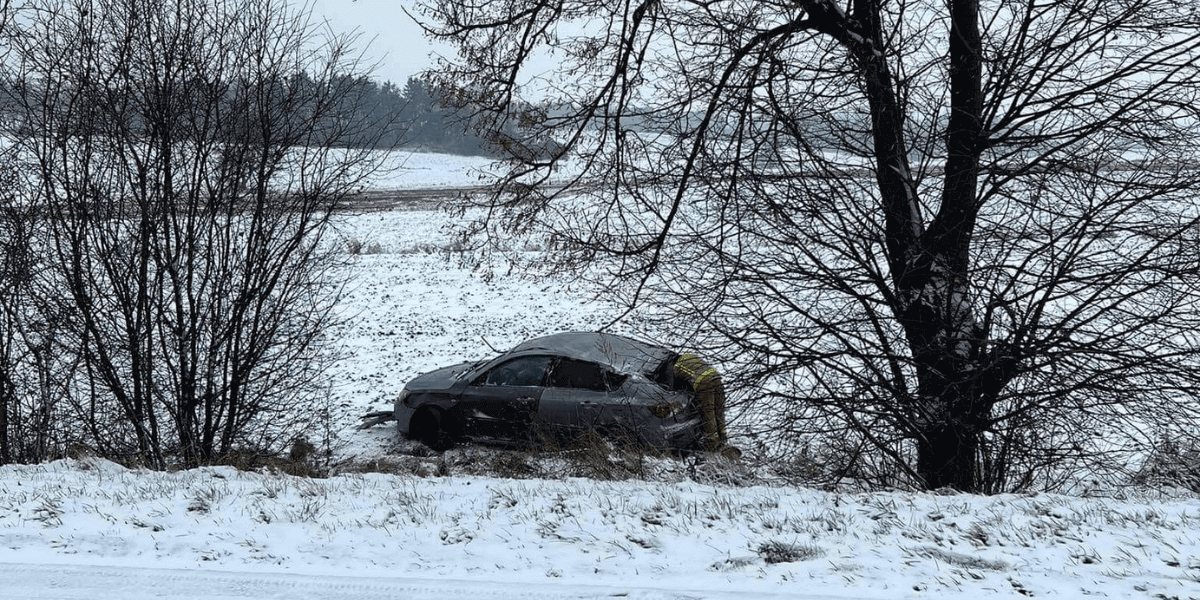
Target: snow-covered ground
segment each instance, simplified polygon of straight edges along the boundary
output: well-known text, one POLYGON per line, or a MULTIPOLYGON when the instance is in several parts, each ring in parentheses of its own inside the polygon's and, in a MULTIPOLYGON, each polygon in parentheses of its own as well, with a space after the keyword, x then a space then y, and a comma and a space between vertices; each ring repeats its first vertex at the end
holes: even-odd
POLYGON ((99 459, 0 468, 0 598, 85 597, 56 594, 48 585, 102 584, 89 598, 149 598, 157 585, 204 584, 191 597, 262 597, 264 587, 282 597, 349 597, 336 589, 371 591, 366 597, 419 595, 443 597, 514 597, 821 598, 1080 596, 1200 598, 1200 501, 1136 495, 1120 498, 1074 498, 1050 495, 984 497, 906 493, 839 493, 777 487, 728 487, 692 483, 603 482, 583 479, 511 480, 463 476, 425 477, 362 473, 315 480, 213 467, 170 474, 130 470, 99 459), (144 591, 133 593, 118 575, 123 568, 166 570, 128 575, 144 591))
MULTIPOLYGON (((170 473, 133 470, 92 457, 34 466, 0 466, 0 600, 52 598, 191 598, 323 598, 637 598, 641 599, 1015 597, 1200 598, 1200 499, 1193 493, 1165 490, 1109 490, 1095 498, 1037 495, 984 497, 897 492, 849 493, 797 488, 768 478, 720 476, 722 464, 654 459, 644 466, 653 481, 600 481, 513 453, 460 449, 439 456, 397 439, 390 426, 354 430, 357 415, 388 408, 403 383, 421 370, 489 354, 531 336, 567 329, 591 329, 607 321, 607 309, 569 281, 532 281, 505 274, 489 279, 457 266, 441 212, 397 211, 348 216, 340 229, 369 248, 347 262, 346 323, 333 333, 343 360, 331 374, 339 417, 331 443, 341 474, 322 480, 217 467, 170 473), (523 479, 479 476, 488 471, 517 472, 523 479)), ((407 179, 401 170, 378 185, 392 189, 474 186, 481 162, 413 154, 407 179)))
POLYGON ((404 150, 392 152, 389 160, 385 161, 381 172, 368 183, 370 187, 377 190, 398 189, 415 189, 449 187, 465 187, 481 185, 495 169, 493 168, 494 160, 486 157, 472 156, 460 156, 404 150))

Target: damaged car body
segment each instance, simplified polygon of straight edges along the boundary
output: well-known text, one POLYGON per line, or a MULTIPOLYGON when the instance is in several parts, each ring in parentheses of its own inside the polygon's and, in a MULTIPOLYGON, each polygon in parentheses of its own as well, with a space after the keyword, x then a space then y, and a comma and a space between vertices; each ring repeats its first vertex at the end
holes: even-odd
POLYGON ((446 367, 419 376, 407 383, 393 409, 400 433, 436 449, 444 449, 459 441, 501 441, 535 443, 551 439, 563 443, 589 431, 610 437, 622 436, 643 446, 667 449, 690 449, 698 447, 702 422, 693 404, 691 387, 675 380, 672 367, 679 355, 669 349, 621 336, 601 333, 567 332, 529 340, 492 359, 446 367))

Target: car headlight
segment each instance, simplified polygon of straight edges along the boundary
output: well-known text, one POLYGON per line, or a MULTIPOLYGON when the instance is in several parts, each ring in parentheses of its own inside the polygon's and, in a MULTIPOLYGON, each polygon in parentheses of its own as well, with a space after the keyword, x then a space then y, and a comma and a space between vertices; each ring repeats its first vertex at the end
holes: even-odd
POLYGON ((398 401, 398 403, 406 407, 412 408, 408 401, 411 396, 411 392, 406 388, 401 391, 398 401))
POLYGON ((683 406, 677 402, 668 402, 664 401, 647 407, 651 414, 659 418, 670 418, 682 412, 683 406))

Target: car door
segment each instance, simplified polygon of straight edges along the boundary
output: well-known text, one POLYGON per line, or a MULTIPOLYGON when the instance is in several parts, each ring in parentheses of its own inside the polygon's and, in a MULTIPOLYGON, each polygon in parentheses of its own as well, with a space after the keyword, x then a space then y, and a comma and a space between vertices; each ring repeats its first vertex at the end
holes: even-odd
POLYGON ((489 369, 470 383, 463 394, 460 406, 465 435, 472 437, 483 437, 501 439, 527 439, 531 436, 546 375, 552 360, 550 356, 524 356, 505 361, 489 369))
POLYGON ((548 425, 559 437, 568 437, 599 426, 606 406, 610 401, 608 388, 612 377, 606 375, 606 369, 598 363, 567 358, 562 358, 552 367, 539 405, 538 422, 548 425))

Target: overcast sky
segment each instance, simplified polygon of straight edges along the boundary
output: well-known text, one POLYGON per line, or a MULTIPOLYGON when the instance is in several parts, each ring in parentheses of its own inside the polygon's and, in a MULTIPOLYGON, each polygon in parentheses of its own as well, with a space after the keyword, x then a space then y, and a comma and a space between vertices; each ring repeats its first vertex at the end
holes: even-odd
POLYGON ((380 81, 391 81, 401 85, 411 76, 433 64, 429 53, 449 54, 451 50, 446 46, 434 46, 424 36, 422 30, 403 12, 402 7, 412 7, 414 0, 311 0, 316 18, 325 18, 334 30, 344 32, 357 29, 362 33, 361 44, 369 43, 368 54, 380 62, 374 77, 380 81))

